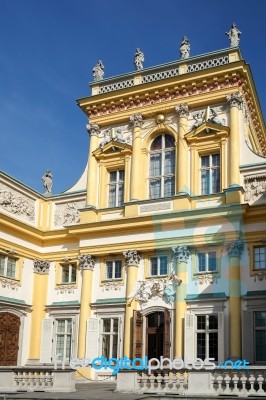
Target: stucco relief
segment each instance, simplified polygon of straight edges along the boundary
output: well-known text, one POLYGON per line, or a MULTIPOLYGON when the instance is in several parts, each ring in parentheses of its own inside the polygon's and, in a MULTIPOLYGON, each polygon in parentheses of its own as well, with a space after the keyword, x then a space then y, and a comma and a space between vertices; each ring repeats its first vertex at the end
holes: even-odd
POLYGON ((79 208, 81 208, 85 206, 85 201, 79 201, 81 202, 66 203, 62 204, 58 204, 56 205, 56 209, 54 215, 54 225, 55 227, 74 224, 80 222, 80 215, 79 208))
POLYGON ((107 282, 104 282, 102 285, 102 291, 120 291, 123 284, 119 282, 111 281, 107 282))
POLYGON ((244 188, 245 192, 244 195, 244 200, 250 204, 255 203, 262 203, 266 202, 266 174, 261 174, 263 175, 258 175, 246 176, 244 179, 244 188))
POLYGON ((20 282, 11 278, 0 276, 0 283, 3 288, 7 288, 12 290, 16 290, 21 286, 20 282))
POLYGON ((190 130, 199 127, 202 123, 206 122, 210 122, 219 125, 224 126, 228 126, 228 118, 225 105, 218 105, 220 106, 213 107, 209 107, 201 109, 196 110, 191 113, 191 118, 190 116, 188 124, 190 130))
POLYGON ((101 132, 99 136, 101 141, 99 147, 101 148, 111 141, 117 141, 121 143, 125 143, 131 145, 132 145, 132 134, 127 126, 121 126, 117 127, 114 127, 101 130, 101 132))
POLYGON ((35 205, 33 200, 1 183, 0 185, 0 208, 10 213, 20 217, 28 221, 33 222, 35 221, 35 205))

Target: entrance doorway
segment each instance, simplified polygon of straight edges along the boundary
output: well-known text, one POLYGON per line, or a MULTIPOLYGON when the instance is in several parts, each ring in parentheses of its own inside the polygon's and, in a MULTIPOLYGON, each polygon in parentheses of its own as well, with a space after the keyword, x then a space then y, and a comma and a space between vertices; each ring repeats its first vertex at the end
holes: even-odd
POLYGON ((18 353, 19 345, 19 336, 20 322, 20 318, 14 314, 7 312, 0 313, 0 366, 16 366, 17 364, 18 353))
POLYGON ((146 354, 149 359, 154 358, 159 358, 163 355, 164 333, 164 312, 155 312, 150 314, 146 318, 146 354))

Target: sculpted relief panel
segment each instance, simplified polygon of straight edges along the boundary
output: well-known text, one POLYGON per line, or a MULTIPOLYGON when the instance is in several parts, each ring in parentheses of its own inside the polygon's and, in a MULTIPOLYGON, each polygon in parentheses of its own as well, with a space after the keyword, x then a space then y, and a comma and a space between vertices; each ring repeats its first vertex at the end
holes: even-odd
POLYGON ((35 222, 35 202, 34 200, 19 192, 10 188, 10 187, 0 182, 0 209, 1 209, 30 222, 35 222))
POLYGON ((75 224, 80 222, 80 215, 79 208, 83 208, 85 205, 85 199, 81 201, 80 201, 65 203, 56 205, 56 209, 54 215, 54 226, 57 227, 62 227, 60 226, 75 224))
POLYGON ((256 203, 257 204, 266 202, 266 174, 263 174, 259 175, 255 175, 245 176, 244 181, 244 187, 245 191, 244 196, 244 201, 249 203, 250 204, 256 203))

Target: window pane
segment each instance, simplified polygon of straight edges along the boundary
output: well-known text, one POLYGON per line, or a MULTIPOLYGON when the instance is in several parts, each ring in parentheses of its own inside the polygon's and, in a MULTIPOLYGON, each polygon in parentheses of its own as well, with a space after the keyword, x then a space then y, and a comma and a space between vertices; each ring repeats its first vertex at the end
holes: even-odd
POLYGON ((71 351, 71 335, 67 335, 66 338, 66 350, 65 357, 69 359, 70 361, 71 351))
POLYGON ((16 264, 16 259, 8 257, 7 258, 7 274, 6 274, 8 277, 15 278, 16 264))
POLYGON ((266 361, 266 330, 256 330, 255 332, 256 350, 256 361, 266 361))
POLYGON ((205 272, 206 270, 206 254, 204 253, 198 253, 198 268, 199 272, 205 272))
POLYGON ((5 274, 5 257, 4 255, 0 255, 0 274, 3 275, 5 274))
POLYGON ((164 172, 165 176, 167 174, 174 174, 175 170, 175 156, 174 151, 168 151, 166 152, 165 153, 165 157, 164 172))
POLYGON ((212 166, 216 166, 216 167, 218 166, 219 168, 220 164, 220 155, 218 154, 214 154, 216 155, 212 155, 212 166))
POLYGON ((206 172, 205 170, 201 172, 201 193, 202 195, 209 194, 209 188, 210 172, 207 170, 206 172))
POLYGON ((200 330, 205 330, 206 328, 206 316, 197 316, 197 329, 200 330))
POLYGON ((150 183, 150 197, 151 199, 155 199, 161 197, 161 180, 151 180, 150 183))
POLYGON ((124 200, 124 185, 125 184, 121 183, 118 186, 118 201, 117 206, 121 206, 123 204, 124 200))
POLYGON ((110 185, 109 186, 109 207, 115 207, 116 205, 116 185, 112 185, 114 184, 110 185))
POLYGON ((74 265, 72 265, 71 280, 71 282, 74 282, 72 283, 76 282, 76 266, 74 265))
POLYGON ((209 262, 208 269, 210 271, 216 271, 216 252, 209 252, 208 255, 208 264, 209 262))
POLYGON ((209 168, 210 164, 210 160, 209 156, 202 156, 201 159, 201 165, 202 167, 209 168))
POLYGON ((215 168, 217 169, 213 169, 212 174, 212 193, 218 193, 220 190, 220 168, 215 168))
POLYGON ((111 332, 111 319, 103 319, 103 332, 111 332))
POLYGON ((164 197, 169 197, 174 195, 174 177, 170 177, 172 178, 165 178, 164 181, 164 197))
POLYGON ((115 261, 115 278, 121 278, 122 274, 121 276, 122 262, 120 260, 119 261, 115 261))
POLYGON ((158 275, 158 266, 157 259, 158 258, 154 257, 150 259, 151 265, 151 275, 158 275))
POLYGON ((167 275, 167 257, 165 256, 161 256, 160 259, 160 275, 167 275))
POLYGON ((63 358, 64 354, 64 335, 57 335, 56 344, 56 354, 57 354, 61 353, 62 355, 60 358, 61 359, 63 358))
POLYGON ((62 283, 68 283, 69 281, 69 266, 66 266, 62 267, 62 283))
POLYGON ((58 320, 57 323, 57 332, 62 333, 66 332, 65 331, 65 320, 58 320))
POLYGON ((151 154, 150 161, 150 176, 153 177, 160 176, 161 174, 161 160, 162 154, 160 153, 154 153, 156 154, 151 154))
POLYGON ((168 134, 165 134, 165 148, 173 148, 174 146, 174 141, 175 143, 174 137, 168 134))
POLYGON ((209 318, 209 329, 218 329, 218 315, 210 315, 209 318))
POLYGON ((111 357, 117 358, 117 354, 118 342, 118 335, 113 335, 113 345, 111 357))
POLYGON ((111 173, 110 171, 110 182, 116 182, 117 178, 117 172, 116 171, 112 171, 111 173))
POLYGON ((264 327, 266 330, 266 312, 255 312, 255 327, 264 327))
POLYGON ((104 357, 109 359, 110 349, 110 335, 102 335, 102 354, 104 357))
POLYGON ((113 277, 113 265, 112 261, 107 261, 106 264, 106 279, 112 279, 113 277))
POLYGON ((118 319, 116 318, 114 319, 113 320, 113 332, 116 332, 117 334, 118 330, 118 319))
POLYGON ((218 333, 216 332, 213 332, 209 333, 209 358, 214 358, 217 362, 218 356, 218 333))
POLYGON ((203 361, 206 357, 206 334, 204 333, 197 333, 197 357, 203 359, 203 361))
POLYGON ((119 181, 122 182, 124 182, 124 170, 119 170, 118 173, 119 177, 119 181))
POLYGON ((67 333, 71 333, 72 329, 72 320, 68 320, 66 321, 67 325, 67 333))
POLYGON ((153 141, 151 146, 151 150, 160 150, 162 147, 162 136, 157 136, 153 141))

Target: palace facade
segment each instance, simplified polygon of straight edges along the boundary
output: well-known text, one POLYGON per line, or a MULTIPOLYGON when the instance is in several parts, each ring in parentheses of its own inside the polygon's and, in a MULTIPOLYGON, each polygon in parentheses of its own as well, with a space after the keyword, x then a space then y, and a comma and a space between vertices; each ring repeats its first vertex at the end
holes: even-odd
MULTIPOLYGON (((180 357, 189 359, 213 357, 218 363, 230 359, 245 359, 252 364, 266 364, 266 138, 264 121, 249 65, 244 60, 238 47, 180 60, 112 78, 96 80, 91 84, 91 96, 79 99, 77 104, 89 119, 90 148, 87 166, 79 181, 70 189, 58 195, 42 195, 4 173, 0 176, 0 366, 52 365, 56 354, 65 359, 104 357, 180 357)), ((95 380, 110 372, 92 371, 89 376, 95 380)))

